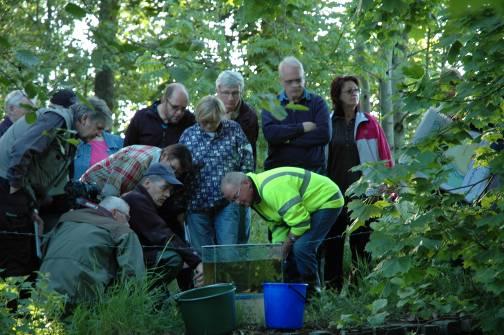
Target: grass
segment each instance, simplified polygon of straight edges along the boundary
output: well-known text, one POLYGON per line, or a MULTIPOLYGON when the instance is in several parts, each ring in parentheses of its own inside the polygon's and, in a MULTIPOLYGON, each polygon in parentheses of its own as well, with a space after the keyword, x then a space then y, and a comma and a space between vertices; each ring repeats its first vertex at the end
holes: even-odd
POLYGON ((165 293, 158 289, 150 289, 152 278, 141 281, 126 281, 113 286, 94 303, 86 303, 78 305, 71 316, 66 319, 68 334, 101 334, 105 335, 126 334, 183 334, 183 324, 178 311, 174 303, 170 301, 165 293))

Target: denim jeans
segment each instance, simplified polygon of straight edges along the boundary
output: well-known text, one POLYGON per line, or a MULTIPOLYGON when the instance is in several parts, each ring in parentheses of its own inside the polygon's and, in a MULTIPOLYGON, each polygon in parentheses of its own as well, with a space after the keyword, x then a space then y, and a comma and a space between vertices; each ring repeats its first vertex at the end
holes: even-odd
POLYGON ((250 223, 246 226, 246 213, 236 203, 231 203, 221 209, 213 211, 189 211, 186 218, 186 228, 187 238, 192 247, 201 255, 202 253, 202 246, 209 245, 238 244, 246 243, 248 239, 247 232, 249 231, 250 223))
POLYGON ((311 218, 310 230, 305 233, 294 243, 290 253, 284 265, 284 273, 287 281, 293 282, 298 281, 306 282, 313 285, 320 285, 318 273, 317 251, 320 246, 341 212, 341 208, 335 209, 322 209, 312 213, 311 218))

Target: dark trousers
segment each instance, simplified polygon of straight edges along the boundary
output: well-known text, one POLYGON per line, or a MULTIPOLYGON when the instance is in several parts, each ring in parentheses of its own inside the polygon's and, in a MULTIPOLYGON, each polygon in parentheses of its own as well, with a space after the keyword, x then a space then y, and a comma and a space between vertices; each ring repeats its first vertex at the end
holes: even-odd
POLYGON ((4 269, 0 274, 1 277, 28 275, 39 268, 39 261, 36 256, 34 232, 34 224, 32 218, 33 208, 33 204, 28 195, 22 189, 13 194, 9 194, 9 184, 7 180, 0 178, 0 269, 4 269))
MULTIPOLYGON (((345 204, 337 221, 332 227, 327 236, 322 248, 325 263, 324 270, 324 280, 328 288, 334 288, 340 290, 343 285, 343 281, 344 277, 343 268, 345 237, 342 236, 346 229, 351 223, 350 215, 345 204)), ((369 236, 371 231, 369 227, 369 222, 367 222, 365 227, 360 228, 350 235, 350 246, 352 254, 352 263, 355 267, 359 259, 368 263, 370 262, 370 254, 365 251, 365 247, 369 240, 369 236)))

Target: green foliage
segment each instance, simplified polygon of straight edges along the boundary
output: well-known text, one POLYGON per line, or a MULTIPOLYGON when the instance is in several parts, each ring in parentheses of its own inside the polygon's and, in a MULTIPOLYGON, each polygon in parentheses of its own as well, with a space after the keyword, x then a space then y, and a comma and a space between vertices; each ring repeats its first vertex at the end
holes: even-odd
POLYGON ((0 279, 0 334, 25 334, 50 335, 65 334, 64 330, 64 326, 60 319, 63 312, 64 302, 64 297, 54 292, 48 288, 46 278, 40 278, 38 282, 34 285, 28 282, 24 282, 25 278, 17 277, 0 279))
MULTIPOLYGON (((471 314, 477 317, 485 333, 498 333, 504 324, 501 310, 504 287, 504 251, 501 246, 504 236, 502 228, 504 203, 502 186, 498 186, 484 194, 480 200, 472 204, 465 203, 460 195, 438 191, 447 178, 446 164, 450 162, 443 153, 462 143, 478 144, 485 137, 490 144, 503 140, 502 108, 504 86, 500 74, 504 70, 500 59, 504 45, 502 41, 503 22, 492 8, 483 6, 479 11, 464 11, 463 15, 446 17, 445 31, 439 42, 447 61, 465 70, 463 81, 457 86, 457 95, 453 98, 444 98, 443 112, 456 117, 456 123, 417 145, 407 147, 403 153, 408 159, 389 171, 379 166, 374 166, 368 180, 353 186, 351 192, 363 196, 368 189, 379 189, 384 183, 387 188, 398 190, 399 198, 393 202, 387 201, 388 195, 366 201, 354 200, 349 206, 354 212, 355 226, 369 217, 380 217, 372 226, 374 231, 367 249, 372 252, 376 266, 364 282, 371 292, 378 292, 367 322, 376 324, 392 318, 395 308, 419 318, 431 318, 436 315, 471 314), (482 135, 473 139, 466 134, 471 127, 479 130, 482 135), (420 170, 425 177, 417 177, 420 170)), ((411 97, 420 102, 431 94, 442 97, 437 81, 427 80, 409 66, 402 70, 415 85, 408 86, 411 97)), ((486 145, 476 151, 476 165, 489 166, 499 179, 503 177, 502 162, 504 153, 486 145)), ((355 315, 345 317, 355 321, 355 315)))

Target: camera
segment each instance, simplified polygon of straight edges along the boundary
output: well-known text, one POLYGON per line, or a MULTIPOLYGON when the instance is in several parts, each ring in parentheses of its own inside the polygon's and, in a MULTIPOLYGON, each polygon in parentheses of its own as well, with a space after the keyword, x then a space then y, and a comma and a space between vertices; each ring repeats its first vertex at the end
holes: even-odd
POLYGON ((76 208, 80 206, 75 199, 83 198, 92 202, 98 203, 99 201, 101 190, 95 183, 85 183, 78 181, 69 181, 65 187, 65 192, 68 196, 71 203, 72 208, 76 208))

